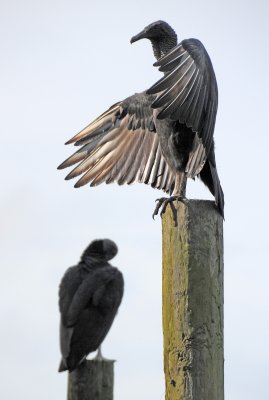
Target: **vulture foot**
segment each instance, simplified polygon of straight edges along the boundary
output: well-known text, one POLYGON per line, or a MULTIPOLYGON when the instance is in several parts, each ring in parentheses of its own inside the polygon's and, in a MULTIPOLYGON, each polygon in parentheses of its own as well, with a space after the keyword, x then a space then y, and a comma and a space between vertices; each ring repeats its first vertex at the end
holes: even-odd
POLYGON ((95 361, 112 361, 107 358, 103 357, 101 350, 101 346, 99 346, 96 356, 92 359, 95 361))
POLYGON ((176 196, 172 196, 169 198, 165 198, 165 197, 157 199, 156 200, 157 204, 155 208, 152 216, 154 220, 154 218, 157 214, 158 215, 160 209, 161 209, 160 214, 160 218, 164 214, 169 203, 170 205, 173 216, 173 219, 175 224, 175 228, 178 224, 177 223, 177 211, 173 202, 176 200, 176 201, 180 201, 184 203, 188 202, 187 201, 186 197, 179 195, 176 196))

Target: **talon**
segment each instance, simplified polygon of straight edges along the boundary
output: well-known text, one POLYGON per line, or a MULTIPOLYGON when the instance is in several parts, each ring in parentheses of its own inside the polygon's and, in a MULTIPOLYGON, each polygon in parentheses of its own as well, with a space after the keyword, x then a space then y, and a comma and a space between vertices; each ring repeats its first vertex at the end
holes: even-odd
POLYGON ((175 223, 175 227, 179 226, 178 225, 177 220, 177 211, 175 207, 173 202, 171 202, 170 205, 172 211, 174 223, 175 223))
POLYGON ((159 198, 158 198, 154 201, 157 202, 163 202, 167 200, 167 198, 163 197, 159 198))
POLYGON ((180 195, 178 196, 172 196, 169 198, 160 198, 155 200, 155 202, 158 202, 154 210, 152 217, 154 219, 155 216, 158 215, 160 209, 161 207, 160 215, 161 219, 165 212, 168 205, 169 203, 171 208, 171 209, 175 226, 175 227, 178 226, 177 221, 177 211, 175 206, 173 202, 174 200, 183 202, 184 204, 187 203, 188 203, 188 201, 184 196, 180 195))
POLYGON ((167 198, 158 198, 160 199, 156 199, 155 202, 158 202, 154 210, 152 217, 154 219, 155 216, 158 215, 159 210, 162 204, 166 199, 167 198))
POLYGON ((169 203, 168 201, 164 201, 164 203, 162 209, 160 213, 161 218, 164 213, 165 213, 167 206, 169 203))

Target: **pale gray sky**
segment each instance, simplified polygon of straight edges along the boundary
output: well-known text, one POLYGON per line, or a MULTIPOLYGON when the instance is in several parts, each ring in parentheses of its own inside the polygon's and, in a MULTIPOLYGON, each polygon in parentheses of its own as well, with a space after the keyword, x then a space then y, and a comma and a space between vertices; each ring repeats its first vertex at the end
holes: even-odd
MULTIPOLYGON (((166 20, 177 31, 179 39, 195 37, 203 41, 212 59, 219 86, 219 109, 215 134, 217 162, 226 202, 225 241, 225 393, 228 400, 269 399, 268 368, 269 304, 268 287, 269 273, 268 250, 268 175, 266 169, 269 143, 266 119, 268 114, 268 1, 212 0, 182 2, 173 0, 123 1, 64 1, 2 0, 0 16, 0 96, 2 153, 1 160, 1 257, 0 310, 2 323, 0 332, 1 378, 0 398, 7 400, 26 398, 30 400, 65 399, 67 375, 56 373, 60 357, 58 343, 58 284, 66 268, 77 262, 84 247, 94 238, 108 237, 116 241, 120 251, 114 262, 124 273, 126 285, 124 300, 113 327, 104 344, 105 356, 117 359, 116 368, 115 400, 164 400, 164 388, 162 364, 161 297, 161 226, 159 218, 154 222, 151 218, 154 201, 161 193, 144 185, 87 187, 76 190, 55 167, 73 151, 71 146, 64 147, 63 143, 113 103, 150 86, 161 74, 151 66, 154 61, 150 43, 143 40, 131 46, 128 40, 146 25, 158 19, 166 20)), ((212 198, 200 182, 189 182, 188 197, 212 198)))

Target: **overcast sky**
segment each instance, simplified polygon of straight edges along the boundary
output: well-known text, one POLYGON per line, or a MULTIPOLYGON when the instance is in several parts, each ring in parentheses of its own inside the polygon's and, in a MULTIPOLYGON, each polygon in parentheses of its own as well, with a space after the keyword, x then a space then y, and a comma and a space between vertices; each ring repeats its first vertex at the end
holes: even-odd
MULTIPOLYGON (((267 0, 187 1, 170 0, 126 1, 1 0, 0 19, 1 56, 0 60, 1 158, 0 236, 1 250, 1 328, 0 332, 1 378, 0 397, 6 400, 25 399, 30 400, 65 399, 67 374, 57 374, 60 357, 58 341, 58 284, 67 267, 77 262, 82 251, 92 239, 107 237, 118 243, 119 253, 112 263, 123 271, 126 285, 122 306, 103 347, 105 356, 118 360, 115 369, 115 400, 164 400, 164 383, 162 365, 161 290, 161 224, 159 218, 154 222, 151 218, 155 200, 161 193, 144 185, 121 187, 115 185, 74 189, 72 182, 63 181, 65 174, 55 169, 74 150, 63 143, 115 102, 151 86, 161 75, 153 66, 154 59, 149 41, 142 41, 130 46, 129 39, 146 25, 160 18, 169 22, 178 33, 179 40, 191 37, 199 38, 205 45, 212 59, 219 85, 219 108, 215 132, 216 154, 219 174, 225 194, 225 393, 228 400, 268 399, 269 354, 268 235, 268 177, 267 168, 269 141, 267 118, 268 114, 268 32, 269 8, 267 0)), ((191 198, 212 198, 201 182, 188 183, 187 195, 191 198)))

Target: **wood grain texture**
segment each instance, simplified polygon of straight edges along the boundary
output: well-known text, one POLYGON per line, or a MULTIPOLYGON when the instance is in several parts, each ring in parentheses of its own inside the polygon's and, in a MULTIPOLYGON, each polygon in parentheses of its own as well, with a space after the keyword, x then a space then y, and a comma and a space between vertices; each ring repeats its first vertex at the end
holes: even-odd
POLYGON ((177 208, 178 226, 174 227, 170 206, 163 217, 163 323, 164 345, 164 366, 166 385, 166 400, 224 400, 224 362, 223 339, 223 221, 212 201, 189 200, 187 204, 175 203, 177 208))
POLYGON ((114 372, 114 360, 108 360, 102 361, 96 360, 85 360, 82 364, 69 374, 68 383, 68 393, 67 400, 113 400, 114 372))

